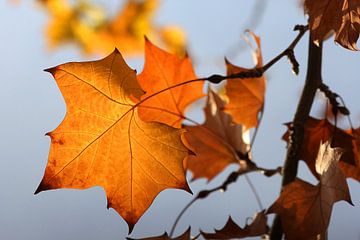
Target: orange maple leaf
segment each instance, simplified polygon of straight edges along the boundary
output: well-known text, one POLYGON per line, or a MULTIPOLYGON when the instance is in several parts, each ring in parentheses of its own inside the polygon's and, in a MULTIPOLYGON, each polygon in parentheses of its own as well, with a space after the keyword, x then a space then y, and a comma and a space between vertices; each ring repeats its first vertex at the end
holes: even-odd
POLYGON ((222 229, 218 230, 217 229, 215 233, 201 233, 204 237, 206 239, 226 239, 241 238, 259 236, 263 235, 268 233, 269 229, 268 225, 267 224, 267 218, 264 212, 265 211, 263 211, 256 214, 251 224, 247 225, 243 228, 239 227, 232 219, 230 216, 227 222, 222 229))
POLYGON ((101 186, 105 189, 109 207, 113 208, 128 222, 130 232, 134 225, 150 205, 159 192, 167 188, 178 188, 190 191, 186 181, 183 161, 188 155, 189 151, 180 140, 184 130, 176 129, 161 123, 146 123, 139 119, 132 96, 139 97, 144 94, 137 81, 135 71, 127 66, 120 53, 116 50, 110 55, 102 60, 86 62, 64 64, 48 70, 54 77, 67 104, 67 113, 62 123, 53 131, 47 134, 51 139, 49 159, 44 176, 36 192, 52 189, 65 188, 83 189, 95 186, 101 186))
POLYGON ((316 161, 316 171, 320 176, 320 180, 319 185, 315 186, 299 179, 285 186, 280 196, 273 205, 269 208, 268 213, 276 213, 280 215, 283 228, 287 239, 291 240, 314 239, 320 239, 316 236, 323 236, 328 228, 333 204, 341 200, 344 200, 352 204, 347 183, 344 175, 338 166, 338 162, 341 156, 342 151, 338 148, 331 148, 329 142, 320 145, 319 152, 316 161))
MULTIPOLYGON (((247 129, 258 126, 258 115, 263 109, 265 94, 266 81, 265 76, 262 76, 258 78, 254 78, 236 79, 228 80, 226 84, 226 93, 229 98, 229 103, 225 107, 225 111, 232 115, 234 122, 244 125, 247 129)), ((250 32, 251 36, 255 39, 257 45, 257 49, 255 52, 257 62, 256 67, 262 67, 262 58, 261 51, 260 38, 254 34, 255 33, 250 32)), ((250 71, 248 69, 235 66, 226 59, 227 73, 229 75, 246 71, 250 71)))
MULTIPOLYGON (((191 60, 187 57, 182 59, 174 54, 171 54, 155 46, 148 40, 146 40, 145 47, 145 63, 143 72, 137 77, 146 94, 141 97, 143 99, 162 90, 197 78, 192 67, 191 60)), ((181 127, 181 123, 187 106, 196 100, 204 96, 202 91, 203 87, 203 82, 201 81, 189 83, 181 86, 167 90, 155 96, 143 103, 139 109, 139 116, 145 121, 155 121, 164 123, 178 128, 181 127)))
POLYGON ((193 149, 196 154, 189 157, 188 160, 188 167, 193 173, 193 178, 196 179, 202 177, 206 177, 209 181, 222 171, 231 163, 238 163, 241 161, 238 156, 238 152, 245 154, 249 149, 249 145, 243 141, 244 130, 242 125, 234 124, 231 116, 221 110, 225 104, 217 94, 213 91, 209 90, 206 106, 204 109, 206 119, 204 124, 196 126, 185 126, 186 132, 184 136, 193 149))
MULTIPOLYGON (((338 147, 344 149, 344 152, 341 157, 340 162, 344 162, 353 165, 355 161, 354 159, 353 142, 352 144, 353 138, 350 134, 338 128, 337 128, 328 121, 326 119, 320 120, 310 117, 309 117, 305 123, 304 134, 304 138, 299 157, 302 161, 303 159, 315 177, 319 177, 315 169, 315 161, 319 150, 320 142, 331 141, 331 147, 338 147)), ((290 133, 289 130, 283 135, 282 139, 286 141, 290 141, 289 140, 290 133)), ((291 129, 291 123, 287 123, 288 128, 291 129)))
POLYGON ((358 39, 360 31, 360 0, 305 0, 304 7, 309 16, 309 24, 313 39, 316 42, 322 42, 333 30, 335 33, 335 41, 344 47, 351 50, 357 50, 356 43, 358 39))

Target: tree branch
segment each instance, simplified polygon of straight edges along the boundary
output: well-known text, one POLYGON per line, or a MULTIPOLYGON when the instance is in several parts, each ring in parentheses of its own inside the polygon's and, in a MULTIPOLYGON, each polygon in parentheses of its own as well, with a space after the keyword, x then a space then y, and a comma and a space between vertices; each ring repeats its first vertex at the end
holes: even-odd
POLYGON ((295 31, 299 31, 298 35, 296 37, 285 50, 272 59, 267 63, 264 66, 252 69, 251 70, 233 74, 225 76, 216 74, 212 75, 211 76, 206 78, 201 78, 215 84, 219 83, 224 80, 229 79, 256 78, 260 77, 271 67, 282 58, 286 55, 288 57, 293 67, 294 72, 296 72, 296 70, 295 70, 298 66, 294 66, 294 64, 297 64, 296 60, 294 56, 293 51, 296 46, 305 33, 308 29, 308 26, 296 25, 294 29, 295 31))
MULTIPOLYGON (((320 86, 322 82, 321 72, 322 58, 322 42, 318 46, 313 43, 311 33, 309 39, 309 43, 308 62, 306 79, 302 94, 294 117, 293 124, 287 151, 286 159, 284 165, 284 170, 282 184, 282 188, 286 185, 294 181, 297 175, 299 157, 299 153, 304 139, 304 125, 309 115, 316 91, 320 86)), ((270 240, 281 240, 283 233, 280 217, 277 215, 274 220, 270 235, 270 240)))

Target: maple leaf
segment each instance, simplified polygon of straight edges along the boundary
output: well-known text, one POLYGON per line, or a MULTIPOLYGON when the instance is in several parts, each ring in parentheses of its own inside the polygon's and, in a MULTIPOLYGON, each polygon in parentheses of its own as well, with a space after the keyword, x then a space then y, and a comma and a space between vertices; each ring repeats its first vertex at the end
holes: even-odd
MULTIPOLYGON (((197 78, 192 67, 191 60, 187 57, 181 59, 174 54, 171 54, 153 45, 150 41, 146 39, 145 48, 145 63, 143 72, 138 77, 140 84, 146 93, 141 97, 144 99, 151 95, 169 87, 189 81, 197 78)), ((187 106, 196 100, 204 96, 202 91, 204 83, 199 81, 173 88, 156 95, 141 105, 139 109, 139 116, 145 121, 155 121, 164 123, 178 128, 181 127, 181 123, 187 106), (152 107, 157 105, 157 108, 152 107)))
POLYGON ((345 48, 352 50, 357 50, 356 43, 358 39, 360 31, 360 0, 305 0, 304 7, 309 16, 309 24, 313 39, 316 42, 322 42, 333 30, 335 33, 335 41, 345 48))
MULTIPOLYGON (((225 107, 225 111, 232 115, 234 122, 244 125, 246 129, 258 126, 258 116, 260 112, 262 112, 264 103, 265 95, 265 87, 266 83, 265 76, 262 76, 258 78, 254 78, 236 79, 228 80, 225 87, 226 89, 226 93, 229 98, 229 103, 225 107)), ((255 52, 257 62, 256 67, 262 67, 262 58, 261 51, 260 38, 254 34, 255 33, 250 32, 251 36, 254 38, 257 45, 257 49, 255 52)), ((239 67, 235 66, 226 59, 227 73, 229 75, 236 73, 240 73, 245 71, 249 71, 249 69, 239 67)))
MULTIPOLYGON (((337 128, 328 121, 326 119, 320 120, 310 117, 306 121, 304 128, 304 138, 299 155, 299 158, 305 161, 305 162, 313 174, 318 177, 315 167, 315 163, 316 157, 319 151, 319 147, 321 142, 331 141, 331 147, 339 147, 345 150, 341 157, 340 162, 344 162, 353 165, 355 161, 354 159, 353 142, 352 144, 353 138, 350 134, 338 128, 337 128)), ((291 123, 287 123, 288 131, 283 135, 282 139, 289 142, 291 123)))
POLYGON ((346 177, 350 177, 360 182, 360 128, 352 130, 348 130, 347 132, 353 136, 353 139, 352 144, 353 142, 354 159, 355 163, 353 164, 352 164, 342 161, 339 162, 339 166, 345 175, 346 177))
POLYGON ((218 230, 215 230, 215 233, 205 233, 201 232, 205 239, 226 239, 241 238, 259 236, 263 235, 268 233, 269 229, 268 225, 267 224, 267 218, 264 212, 265 211, 263 211, 256 214, 251 224, 247 225, 243 228, 239 227, 232 219, 230 216, 227 222, 222 229, 218 230))
POLYGON ((249 149, 249 144, 244 143, 243 136, 245 135, 243 126, 232 123, 232 117, 221 110, 225 104, 217 94, 213 91, 209 89, 206 105, 204 109, 206 119, 204 124, 196 126, 185 126, 186 132, 184 136, 193 149, 196 154, 188 158, 188 167, 193 173, 193 178, 196 179, 202 177, 206 177, 209 181, 222 171, 231 163, 239 163, 240 160, 237 153, 245 154, 249 149))
POLYGON ((145 123, 139 118, 131 96, 140 97, 143 93, 136 79, 136 72, 128 67, 119 52, 115 50, 112 54, 101 60, 96 61, 64 64, 48 70, 54 77, 59 87, 67 105, 67 113, 62 123, 53 131, 47 134, 51 139, 49 159, 44 176, 36 192, 52 189, 65 188, 85 189, 94 186, 101 186, 105 189, 109 207, 113 208, 128 222, 130 232, 134 225, 151 204, 158 193, 167 188, 178 188, 190 191, 185 178, 185 171, 183 167, 183 161, 189 151, 181 141, 184 130, 176 129, 160 123, 145 123))
POLYGON ((276 213, 280 215, 284 231, 287 239, 291 240, 304 239, 318 239, 317 236, 325 234, 329 224, 333 204, 341 200, 344 200, 352 204, 347 183, 344 175, 337 165, 342 153, 341 149, 337 148, 331 148, 329 142, 320 145, 319 152, 316 161, 316 171, 320 176, 320 180, 319 185, 315 186, 299 179, 285 186, 280 196, 273 205, 269 208, 268 213, 276 213))
POLYGON ((131 238, 127 238, 127 240, 190 240, 191 238, 191 228, 189 227, 184 233, 177 237, 173 238, 169 237, 167 233, 165 232, 163 235, 159 236, 144 238, 139 239, 138 237, 137 239, 131 238))

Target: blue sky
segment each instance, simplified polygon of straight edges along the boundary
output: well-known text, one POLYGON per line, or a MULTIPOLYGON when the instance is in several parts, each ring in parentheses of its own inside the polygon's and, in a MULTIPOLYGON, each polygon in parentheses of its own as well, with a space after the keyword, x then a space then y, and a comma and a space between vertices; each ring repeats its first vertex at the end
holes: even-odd
MULTIPOLYGON (((61 122, 66 110, 64 102, 54 80, 43 69, 69 61, 81 61, 99 57, 81 55, 78 49, 70 46, 49 52, 46 48, 43 31, 48 17, 30 1, 25 1, 16 7, 5 1, 0 2, 0 37, 1 69, 0 105, 1 113, 0 142, 0 239, 123 239, 127 232, 127 225, 115 211, 106 209, 106 198, 102 188, 96 187, 84 191, 68 190, 47 191, 35 196, 33 194, 41 179, 46 165, 50 139, 43 134, 52 130, 61 122)), ((160 24, 176 24, 182 27, 188 36, 190 54, 194 59, 196 71, 199 77, 224 72, 223 55, 231 53, 230 60, 235 64, 247 67, 252 67, 251 56, 248 50, 236 55, 236 46, 243 46, 240 38, 246 23, 253 12, 255 1, 235 0, 222 1, 208 0, 164 0, 156 20, 160 24)), ((286 59, 282 60, 266 73, 268 78, 265 114, 254 148, 253 158, 259 165, 270 168, 282 165, 285 153, 285 143, 280 139, 286 128, 281 124, 291 121, 305 76, 307 41, 307 34, 295 50, 300 66, 299 77, 294 76, 286 59)), ((216 193, 208 199, 196 203, 183 217, 176 232, 180 233, 191 224, 195 233, 199 228, 209 231, 214 227, 219 228, 224 224, 229 214, 241 225, 259 209, 243 177, 225 193, 216 193)), ((324 45, 323 79, 330 87, 343 96, 352 114, 352 119, 355 127, 360 126, 360 78, 358 72, 360 53, 346 50, 335 44, 331 38, 324 45)), ((268 0, 264 15, 254 31, 261 37, 264 62, 269 60, 283 50, 296 34, 292 30, 295 24, 306 24, 306 18, 296 0, 268 0)), ((183 191, 167 190, 160 194, 134 230, 132 237, 156 235, 170 229, 177 214, 192 197, 183 191)), ((342 201, 335 205, 329 230, 329 239, 360 239, 360 231, 357 220, 360 215, 360 185, 352 180, 348 180, 355 208, 342 201)), ((280 177, 266 178, 258 174, 250 174, 265 206, 269 206, 276 198, 279 191, 280 177)), ((192 190, 196 192, 206 187, 217 186, 227 175, 223 173, 208 186, 201 180, 191 183, 192 190)), ((300 176, 311 182, 315 182, 302 162, 300 176)), ((142 64, 141 60, 130 60, 129 64, 140 72, 142 64)), ((312 112, 313 116, 321 116, 321 104, 317 104, 312 112)), ((194 118, 202 118, 200 113, 190 113, 194 118)), ((108 4, 117 5, 113 0, 108 4)), ((260 14, 258 8, 254 14, 260 14)))

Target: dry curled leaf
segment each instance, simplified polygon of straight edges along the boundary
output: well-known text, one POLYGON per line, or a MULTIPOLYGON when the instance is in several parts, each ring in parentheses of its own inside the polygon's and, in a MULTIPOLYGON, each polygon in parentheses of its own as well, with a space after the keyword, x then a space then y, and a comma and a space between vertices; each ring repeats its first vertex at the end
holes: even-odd
MULTIPOLYGON (((320 120, 310 117, 306 121, 304 128, 304 138, 302 146, 299 154, 299 158, 305 161, 305 162, 315 177, 319 177, 315 169, 315 161, 319 150, 320 142, 331 141, 331 147, 339 147, 345 150, 341 157, 340 162, 345 162, 345 163, 353 165, 355 161, 354 159, 353 142, 353 137, 345 131, 338 128, 333 125, 328 121, 326 119, 320 120)), ((289 141, 291 123, 287 123, 288 130, 283 136, 283 140, 289 141)))
POLYGON ((316 42, 322 42, 333 30, 335 33, 335 41, 345 48, 352 50, 357 50, 356 43, 358 39, 360 31, 360 0, 305 0, 304 7, 309 16, 309 24, 313 39, 316 42))
POLYGON ((52 189, 67 188, 84 189, 95 186, 101 186, 105 189, 109 207, 114 208, 127 222, 131 231, 134 225, 150 205, 159 192, 167 188, 177 188, 190 191, 186 181, 183 161, 188 155, 189 151, 181 141, 184 130, 176 129, 160 123, 146 123, 139 119, 136 108, 134 108, 133 96, 140 97, 143 93, 137 81, 135 71, 129 68, 117 50, 106 58, 96 61, 67 63, 48 70, 52 73, 65 100, 67 107, 66 116, 60 125, 53 131, 47 134, 51 139, 51 144, 48 163, 42 180, 36 192, 52 189))
POLYGON ((193 173, 193 179, 204 177, 210 180, 220 173, 222 171, 231 163, 239 163, 240 160, 237 153, 245 154, 249 149, 249 144, 245 143, 243 138, 246 137, 243 126, 233 123, 230 115, 221 110, 225 104, 221 98, 213 91, 209 89, 206 105, 204 109, 206 119, 204 124, 195 126, 185 126, 186 132, 184 136, 195 152, 195 155, 188 157, 188 167, 193 173))
MULTIPOLYGON (((265 89, 266 83, 265 76, 260 76, 262 77, 256 78, 234 79, 228 80, 225 87, 226 89, 226 93, 229 99, 229 103, 225 107, 225 111, 232 115, 234 122, 244 125, 246 129, 258 126, 258 120, 259 114, 263 109, 264 102, 265 98, 265 89)), ((260 42, 260 38, 254 34, 255 33, 250 32, 252 37, 255 39, 257 46, 255 53, 256 63, 256 67, 262 67, 262 59, 260 42)), ((226 60, 227 72, 228 75, 249 71, 249 69, 239 67, 235 66, 226 60)))
POLYGON ((165 232, 163 235, 159 236, 144 238, 136 238, 138 239, 131 238, 127 238, 127 240, 191 240, 191 228, 189 227, 184 233, 177 237, 173 238, 169 237, 167 233, 165 232))
POLYGON ((344 175, 337 165, 342 153, 341 149, 337 148, 331 148, 328 141, 320 146, 316 162, 316 171, 320 177, 320 183, 316 186, 299 179, 285 186, 280 196, 273 205, 269 208, 268 213, 276 213, 280 215, 283 228, 285 233, 286 239, 292 240, 315 239, 319 236, 325 235, 328 227, 331 215, 333 204, 339 201, 344 200, 351 204, 351 200, 347 183, 344 175))
MULTIPOLYGON (((171 54, 157 47, 148 40, 146 40, 145 47, 145 63, 143 72, 138 77, 140 83, 146 94, 142 96, 142 100, 153 94, 170 87, 197 78, 195 74, 190 60, 188 57, 184 58, 180 58, 174 54, 171 54)), ((145 102, 139 109, 139 116, 145 121, 155 121, 164 123, 179 128, 183 119, 187 106, 196 100, 204 96, 202 91, 203 87, 203 81, 199 82, 194 82, 173 88, 165 91, 153 97, 145 102)))
POLYGON ((251 224, 247 225, 243 228, 239 227, 232 219, 230 216, 227 222, 223 228, 219 230, 215 230, 215 233, 201 233, 204 238, 207 239, 226 239, 241 238, 259 236, 263 235, 268 233, 269 229, 268 225, 267 224, 267 218, 264 212, 265 211, 263 211, 256 214, 251 224))

